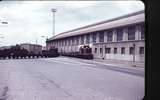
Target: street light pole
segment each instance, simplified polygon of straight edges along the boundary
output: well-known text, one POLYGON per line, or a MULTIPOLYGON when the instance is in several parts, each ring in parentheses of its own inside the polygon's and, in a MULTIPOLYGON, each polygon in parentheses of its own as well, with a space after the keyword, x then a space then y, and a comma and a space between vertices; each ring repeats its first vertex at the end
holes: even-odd
POLYGON ((53 37, 55 34, 55 12, 58 10, 54 9, 51 9, 51 10, 53 14, 53 37))

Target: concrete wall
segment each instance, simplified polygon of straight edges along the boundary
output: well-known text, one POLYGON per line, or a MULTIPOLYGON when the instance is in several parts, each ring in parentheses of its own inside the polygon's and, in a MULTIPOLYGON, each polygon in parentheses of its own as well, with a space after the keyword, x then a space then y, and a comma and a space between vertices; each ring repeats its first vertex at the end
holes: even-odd
POLYGON ((139 54, 139 49, 140 47, 144 47, 145 43, 144 45, 144 41, 131 41, 129 42, 125 42, 113 43, 115 42, 111 43, 106 43, 102 44, 98 43, 93 45, 92 52, 94 54, 94 58, 98 58, 102 59, 104 56, 104 59, 111 59, 122 60, 133 61, 133 58, 134 54, 129 54, 129 48, 134 46, 132 45, 135 44, 135 61, 137 61, 144 62, 145 56, 144 54, 139 54), (106 54, 105 52, 105 48, 111 48, 111 52, 110 54, 106 54), (125 54, 121 54, 121 48, 124 47, 125 49, 125 54), (117 54, 114 54, 114 48, 117 48, 117 54), (100 48, 104 49, 102 51, 104 52, 100 53, 100 48), (94 52, 95 48, 97 48, 97 53, 94 52))

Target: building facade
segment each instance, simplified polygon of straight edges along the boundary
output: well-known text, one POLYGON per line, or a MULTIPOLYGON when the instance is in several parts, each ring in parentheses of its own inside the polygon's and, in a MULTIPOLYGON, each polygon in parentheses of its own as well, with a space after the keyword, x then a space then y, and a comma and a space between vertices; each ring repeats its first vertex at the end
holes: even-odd
POLYGON ((21 49, 26 49, 28 52, 36 54, 41 54, 42 52, 42 46, 40 45, 35 44, 23 43, 24 44, 20 44, 21 49))
POLYGON ((83 27, 69 31, 61 33, 55 36, 54 36, 46 41, 47 49, 53 48, 54 47, 58 48, 58 52, 63 52, 67 53, 72 52, 79 52, 79 48, 84 45, 89 45, 92 49, 92 53, 94 56, 94 58, 112 59, 117 60, 135 61, 144 62, 145 56, 145 22, 144 11, 139 11, 134 13, 133 13, 109 20, 97 23, 83 27))

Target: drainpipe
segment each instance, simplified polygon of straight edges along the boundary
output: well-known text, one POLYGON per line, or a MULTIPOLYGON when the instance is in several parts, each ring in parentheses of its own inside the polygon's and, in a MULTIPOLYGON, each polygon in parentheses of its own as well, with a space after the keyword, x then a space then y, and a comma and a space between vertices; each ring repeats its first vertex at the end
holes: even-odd
POLYGON ((134 51, 133 58, 133 62, 135 62, 135 42, 133 45, 134 51))

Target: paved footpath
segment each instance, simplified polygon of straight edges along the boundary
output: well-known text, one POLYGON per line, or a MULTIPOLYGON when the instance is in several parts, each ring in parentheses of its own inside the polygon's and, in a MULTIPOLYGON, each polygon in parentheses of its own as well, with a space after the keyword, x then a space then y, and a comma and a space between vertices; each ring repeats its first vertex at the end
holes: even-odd
MULTIPOLYGON (((129 62, 117 60, 116 61, 110 60, 106 60, 98 59, 88 60, 76 58, 70 57, 69 57, 62 56, 58 58, 64 61, 65 61, 69 62, 68 61, 72 62, 71 60, 78 62, 80 62, 88 64, 97 65, 94 67, 101 68, 105 68, 117 71, 127 72, 127 73, 139 75, 144 77, 145 73, 145 67, 144 63, 138 62, 131 62, 127 61, 129 62), (135 66, 136 64, 136 68, 135 66)), ((50 61, 52 59, 51 57, 50 61)), ((53 59, 55 60, 54 57, 53 59)))

